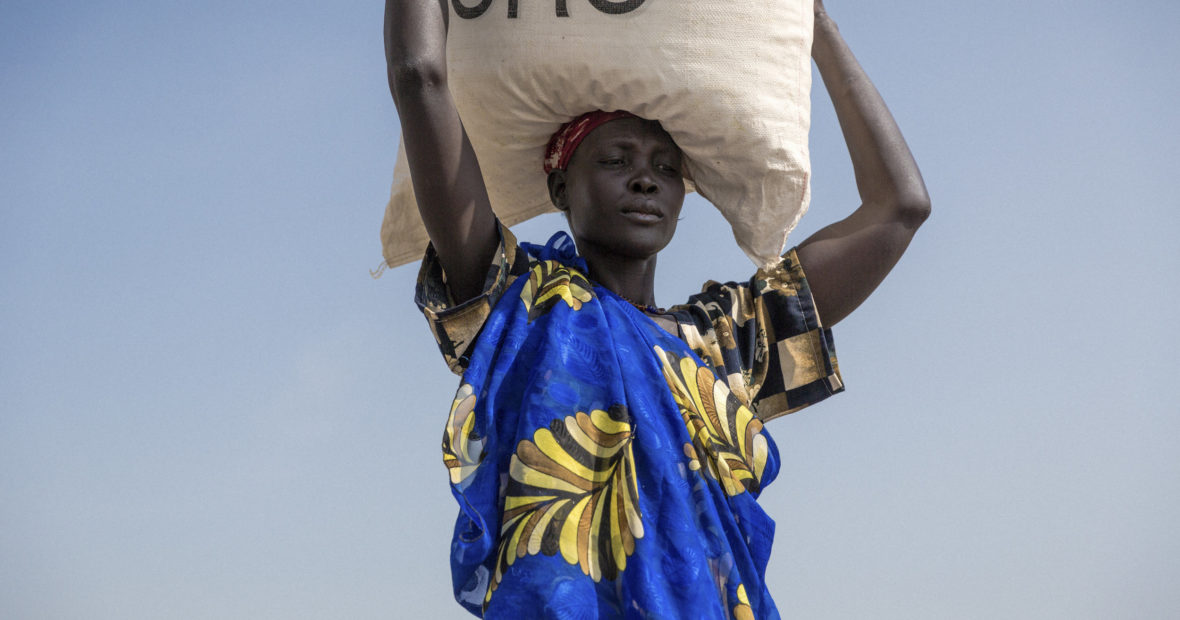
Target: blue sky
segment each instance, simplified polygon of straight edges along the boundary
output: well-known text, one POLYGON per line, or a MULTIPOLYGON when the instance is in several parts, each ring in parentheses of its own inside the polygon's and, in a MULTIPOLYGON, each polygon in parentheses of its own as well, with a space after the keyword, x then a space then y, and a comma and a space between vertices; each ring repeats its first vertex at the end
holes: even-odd
MULTIPOLYGON (((4 618, 461 618, 450 596, 447 549, 455 508, 439 453, 442 426, 455 386, 412 302, 413 266, 369 277, 381 258, 378 232, 399 136, 384 80, 379 3, 81 3, 17 0, 0 4, 0 608, 4 618)), ((783 454, 783 472, 762 501, 779 526, 767 580, 785 616, 801 618, 1160 618, 1180 616, 1180 499, 1178 334, 1180 204, 1173 184, 1180 150, 1178 6, 1167 2, 861 3, 831 1, 829 10, 895 113, 923 169, 935 211, 894 274, 835 334, 847 393, 769 425, 783 454)), ((682 300, 706 279, 742 279, 752 270, 709 205, 693 197, 673 245, 661 260, 660 303, 682 300)), ((816 88, 812 132, 813 200, 794 241, 856 207, 851 171, 825 93, 816 88)), ((543 240, 562 220, 548 215, 515 228, 522 239, 543 240)))

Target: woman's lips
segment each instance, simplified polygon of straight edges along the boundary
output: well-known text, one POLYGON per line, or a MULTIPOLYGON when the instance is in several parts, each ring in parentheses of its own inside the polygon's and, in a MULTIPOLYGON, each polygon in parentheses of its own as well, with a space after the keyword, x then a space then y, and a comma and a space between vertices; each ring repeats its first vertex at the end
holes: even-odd
POLYGON ((657 207, 649 205, 634 205, 622 208, 621 212, 624 216, 630 219, 641 222, 656 222, 663 219, 663 214, 657 207))

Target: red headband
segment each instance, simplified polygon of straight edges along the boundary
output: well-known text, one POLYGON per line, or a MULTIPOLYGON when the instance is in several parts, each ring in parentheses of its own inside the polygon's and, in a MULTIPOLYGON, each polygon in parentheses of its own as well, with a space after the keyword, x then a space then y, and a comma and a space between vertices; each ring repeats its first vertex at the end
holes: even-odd
POLYGON ((548 173, 555 169, 560 170, 566 169, 574 152, 585 137, 596 128, 610 121, 625 118, 639 118, 632 113, 620 110, 612 112, 597 110, 582 115, 564 124, 551 137, 546 150, 544 162, 544 171, 548 173))

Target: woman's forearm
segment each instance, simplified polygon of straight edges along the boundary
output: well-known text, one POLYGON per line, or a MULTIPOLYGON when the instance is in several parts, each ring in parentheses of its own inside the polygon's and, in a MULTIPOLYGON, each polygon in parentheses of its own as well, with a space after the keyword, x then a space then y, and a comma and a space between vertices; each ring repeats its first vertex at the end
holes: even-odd
POLYGON ((857 185, 863 204, 911 212, 923 218, 929 210, 929 199, 918 167, 897 125, 882 98, 843 39, 835 22, 828 16, 821 3, 817 3, 812 54, 833 104, 851 157, 857 185))

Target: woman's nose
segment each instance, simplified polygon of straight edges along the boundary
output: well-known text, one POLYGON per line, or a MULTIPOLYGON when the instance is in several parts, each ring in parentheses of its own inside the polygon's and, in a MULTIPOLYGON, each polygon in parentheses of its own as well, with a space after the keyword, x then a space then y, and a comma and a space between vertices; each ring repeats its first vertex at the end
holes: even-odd
POLYGON ((630 182, 630 188, 633 192, 643 194, 651 194, 658 191, 658 186, 649 171, 643 169, 638 170, 630 182))

